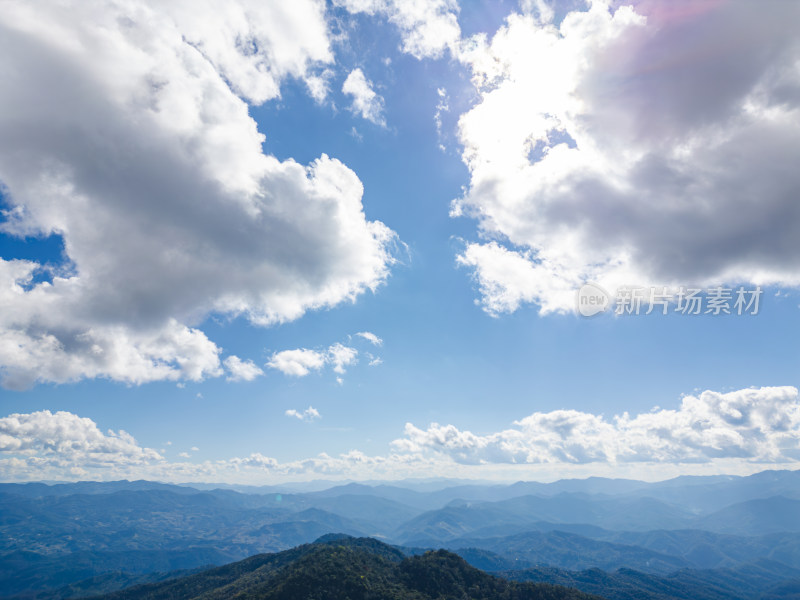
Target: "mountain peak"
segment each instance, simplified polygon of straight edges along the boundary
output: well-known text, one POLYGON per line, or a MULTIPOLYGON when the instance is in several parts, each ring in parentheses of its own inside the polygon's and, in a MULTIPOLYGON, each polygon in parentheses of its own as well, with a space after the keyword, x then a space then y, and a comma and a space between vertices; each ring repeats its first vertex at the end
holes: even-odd
POLYGON ((341 541, 357 539, 347 534, 339 533, 330 533, 319 537, 312 543, 317 544, 326 544, 341 541))

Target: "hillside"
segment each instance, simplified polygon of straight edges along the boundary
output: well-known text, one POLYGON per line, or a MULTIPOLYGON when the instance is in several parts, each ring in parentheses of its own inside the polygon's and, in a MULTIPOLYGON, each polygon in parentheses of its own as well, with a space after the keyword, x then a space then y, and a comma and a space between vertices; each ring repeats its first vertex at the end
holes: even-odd
POLYGON ((255 556, 239 562, 163 583, 138 586, 117 593, 101 596, 96 600, 209 600, 234 598, 257 598, 265 600, 401 600, 440 600, 470 598, 474 600, 589 600, 593 597, 565 587, 539 583, 517 583, 495 577, 470 566, 459 556, 443 550, 407 557, 398 549, 368 538, 351 538, 343 536, 326 536, 317 542, 279 553, 255 556))
POLYGON ((572 587, 588 593, 601 594, 609 600, 767 600, 797 600, 800 587, 800 571, 769 561, 760 561, 731 569, 716 569, 702 570, 684 569, 665 576, 652 575, 629 569, 620 569, 614 572, 608 572, 598 569, 575 571, 550 568, 536 568, 503 572, 501 575, 514 581, 551 583, 572 587))

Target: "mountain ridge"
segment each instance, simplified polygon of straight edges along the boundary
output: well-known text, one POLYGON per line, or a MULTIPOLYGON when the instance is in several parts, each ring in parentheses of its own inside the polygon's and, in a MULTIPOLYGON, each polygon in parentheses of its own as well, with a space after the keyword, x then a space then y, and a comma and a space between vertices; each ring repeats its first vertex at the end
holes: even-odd
POLYGON ((396 548, 370 538, 356 538, 340 536, 326 536, 315 542, 275 554, 255 556, 233 564, 159 584, 147 584, 110 594, 96 597, 96 600, 220 600, 234 597, 270 600, 310 600, 318 598, 329 600, 455 600, 469 596, 476 600, 602 600, 597 597, 567 588, 550 584, 513 582, 493 576, 468 565, 461 557, 443 550, 427 552, 422 555, 408 557, 396 548))

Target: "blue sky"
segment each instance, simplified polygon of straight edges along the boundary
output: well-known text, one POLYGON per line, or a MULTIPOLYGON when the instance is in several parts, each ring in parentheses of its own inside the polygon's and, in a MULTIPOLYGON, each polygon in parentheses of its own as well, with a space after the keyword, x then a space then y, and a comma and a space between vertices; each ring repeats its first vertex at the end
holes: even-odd
POLYGON ((143 1, 125 9, 101 3, 66 17, 57 5, 15 5, 3 17, 3 58, 14 92, 0 102, 0 163, 4 217, 0 238, 5 314, 0 321, 0 476, 3 480, 144 478, 259 483, 315 478, 354 479, 448 476, 517 480, 595 475, 661 478, 683 473, 749 472, 770 467, 795 468, 800 456, 800 404, 797 393, 800 257, 797 216, 800 84, 789 3, 771 3, 757 25, 745 3, 618 4, 475 2, 309 2, 290 8, 276 4, 161 8, 143 1), (584 281, 597 281, 613 294, 620 286, 763 289, 758 314, 732 315, 578 315, 574 295, 584 281))

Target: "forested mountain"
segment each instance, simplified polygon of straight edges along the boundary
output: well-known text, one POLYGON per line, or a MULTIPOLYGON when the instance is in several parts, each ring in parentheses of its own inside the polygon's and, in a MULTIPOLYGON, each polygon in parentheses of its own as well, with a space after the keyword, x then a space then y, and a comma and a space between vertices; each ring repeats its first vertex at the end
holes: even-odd
POLYGON ((539 583, 518 583, 492 576, 472 567, 457 555, 441 550, 408 557, 401 551, 371 539, 333 537, 276 554, 261 555, 236 563, 160 584, 143 585, 102 597, 106 600, 226 600, 230 598, 257 598, 265 600, 441 600, 469 598, 476 600, 591 600, 591 596, 569 588, 539 583))

